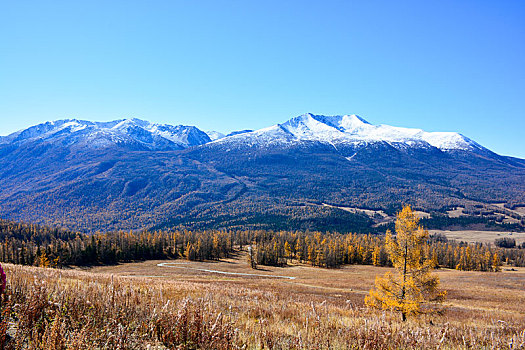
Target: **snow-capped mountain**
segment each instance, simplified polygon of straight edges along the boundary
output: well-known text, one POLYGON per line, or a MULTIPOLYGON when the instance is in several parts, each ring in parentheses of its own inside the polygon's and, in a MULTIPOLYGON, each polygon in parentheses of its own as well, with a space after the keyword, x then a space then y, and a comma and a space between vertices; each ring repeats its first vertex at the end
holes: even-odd
POLYGON ((205 144, 210 142, 232 146, 268 147, 291 146, 303 142, 318 142, 331 145, 335 147, 339 145, 365 146, 370 143, 385 142, 397 148, 423 148, 434 147, 444 151, 451 150, 473 151, 486 149, 474 141, 458 133, 452 132, 427 132, 422 130, 384 125, 373 125, 357 115, 331 116, 304 114, 280 124, 257 130, 234 131, 226 135, 215 131, 204 132, 193 126, 158 124, 138 119, 124 119, 107 122, 96 122, 73 119, 58 120, 37 125, 0 138, 0 144, 13 144, 18 145, 33 141, 44 141, 67 146, 74 146, 93 148, 103 148, 115 145, 125 145, 137 149, 162 150, 176 150, 205 144))
POLYGON ((0 217, 46 223, 87 230, 136 229, 160 225, 166 227, 181 225, 196 228, 242 228, 354 230, 363 219, 334 207, 376 208, 393 212, 399 203, 410 203, 423 210, 445 212, 451 207, 464 206, 490 207, 492 203, 505 203, 508 208, 525 205, 525 160, 497 155, 456 132, 426 132, 422 130, 370 124, 356 115, 324 116, 306 114, 257 131, 244 130, 226 135, 207 134, 192 126, 176 126, 157 124, 137 119, 96 122, 69 119, 39 124, 0 138, 0 217))
POLYGON ((225 137, 226 135, 220 132, 211 130, 212 131, 207 131, 205 132, 209 137, 212 141, 220 139, 225 137))
POLYGON ((359 145, 380 142, 386 142, 395 147, 435 147, 441 150, 480 150, 485 148, 470 139, 456 132, 426 132, 422 130, 384 125, 373 125, 357 115, 331 116, 305 114, 289 120, 285 123, 254 131, 240 134, 221 139, 216 142, 229 144, 240 143, 256 145, 292 144, 303 141, 315 141, 332 145, 345 144, 359 145))
POLYGON ((107 122, 96 122, 72 119, 68 119, 49 122, 30 127, 0 138, 0 144, 8 143, 18 145, 34 141, 41 141, 68 146, 75 146, 91 148, 102 148, 114 145, 125 145, 137 149, 160 150, 175 150, 203 144, 211 141, 210 136, 193 126, 173 125, 151 123, 140 119, 124 119, 107 122))

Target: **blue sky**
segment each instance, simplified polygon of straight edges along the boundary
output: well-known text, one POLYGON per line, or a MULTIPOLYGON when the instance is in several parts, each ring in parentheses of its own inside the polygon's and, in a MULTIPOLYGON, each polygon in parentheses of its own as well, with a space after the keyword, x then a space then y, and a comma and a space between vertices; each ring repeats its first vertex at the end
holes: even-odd
POLYGON ((226 131, 266 127, 306 112, 321 114, 358 114, 372 123, 421 128, 430 131, 458 131, 501 154, 525 157, 525 1, 372 1, 154 1, 30 1, 3 1, 0 19, 0 136, 43 121, 65 118, 100 120, 136 117, 156 122, 196 125, 204 130, 226 131))

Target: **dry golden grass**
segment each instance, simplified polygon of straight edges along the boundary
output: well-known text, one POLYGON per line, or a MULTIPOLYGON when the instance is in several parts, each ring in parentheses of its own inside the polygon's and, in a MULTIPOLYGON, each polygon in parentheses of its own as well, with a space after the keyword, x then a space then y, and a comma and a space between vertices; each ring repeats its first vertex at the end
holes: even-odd
POLYGON ((515 239, 518 245, 525 242, 525 232, 508 232, 492 231, 470 230, 451 231, 449 230, 429 230, 429 234, 441 233, 445 235, 448 239, 453 239, 458 241, 462 241, 470 243, 482 242, 483 243, 494 243, 495 239, 502 238, 511 238, 515 239))
POLYGON ((93 268, 87 271, 42 269, 5 264, 9 286, 3 307, 4 315, 0 330, 7 330, 12 339, 5 344, 8 349, 78 349, 82 348, 123 349, 234 349, 502 349, 518 349, 525 347, 525 269, 495 273, 465 272, 446 270, 438 271, 444 289, 448 290, 447 310, 444 315, 413 318, 402 324, 399 315, 365 309, 363 302, 364 296, 372 286, 376 274, 381 274, 388 269, 369 266, 351 266, 330 270, 298 265, 283 268, 269 267, 256 271, 249 268, 244 257, 217 262, 198 262, 176 261, 179 268, 156 266, 160 261, 154 261, 93 268), (209 273, 195 269, 207 269, 228 272, 291 276, 294 280, 274 278, 209 273))

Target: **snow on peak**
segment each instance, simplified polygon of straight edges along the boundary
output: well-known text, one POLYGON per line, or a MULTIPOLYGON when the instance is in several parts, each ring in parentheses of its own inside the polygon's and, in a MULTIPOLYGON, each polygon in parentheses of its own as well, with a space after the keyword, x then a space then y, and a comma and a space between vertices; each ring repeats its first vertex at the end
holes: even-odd
POLYGON ((205 131, 205 132, 209 137, 212 141, 220 139, 225 137, 226 135, 220 132, 211 130, 209 131, 205 131))
POLYGON ((66 119, 43 123, 14 133, 0 139, 0 143, 11 143, 20 144, 31 141, 39 140, 67 145, 78 144, 93 148, 105 147, 113 144, 128 144, 138 148, 153 149, 181 149, 206 143, 211 141, 207 134, 192 126, 160 124, 153 123, 135 118, 131 119, 123 119, 106 122, 95 122, 72 119, 66 119))
POLYGON ((483 149, 480 145, 458 133, 452 132, 426 132, 420 129, 403 128, 386 125, 373 125, 357 115, 324 116, 307 113, 291 119, 284 123, 249 133, 224 138, 220 141, 227 142, 237 140, 243 140, 250 143, 258 143, 269 142, 273 144, 280 140, 286 143, 304 141, 316 141, 331 144, 353 144, 379 142, 386 142, 395 146, 424 147, 432 146, 444 150, 464 150, 483 149))
POLYGON ((237 143, 268 147, 307 141, 314 141, 332 145, 343 144, 364 144, 378 142, 386 142, 395 147, 434 147, 444 150, 483 150, 484 148, 467 137, 455 132, 427 132, 420 129, 407 128, 384 125, 373 125, 355 114, 349 115, 325 116, 308 113, 293 118, 283 123, 255 131, 247 130, 233 132, 227 135, 212 131, 206 133, 193 126, 173 125, 153 123, 136 118, 115 120, 107 122, 95 122, 73 119, 66 119, 43 123, 14 133, 5 137, 0 137, 0 144, 12 143, 19 144, 33 140, 40 140, 68 145, 79 144, 89 147, 103 147, 98 145, 129 144, 139 149, 154 149, 158 150, 179 149, 205 144, 211 142, 233 144, 237 143))

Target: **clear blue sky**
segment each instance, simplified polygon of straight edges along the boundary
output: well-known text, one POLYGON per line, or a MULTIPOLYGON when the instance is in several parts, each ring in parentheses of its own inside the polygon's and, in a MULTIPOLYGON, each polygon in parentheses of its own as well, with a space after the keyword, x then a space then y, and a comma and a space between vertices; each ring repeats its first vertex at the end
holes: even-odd
POLYGON ((70 117, 93 120, 108 120, 127 117, 137 117, 156 122, 196 125, 204 130, 226 131, 266 127, 306 112, 322 114, 359 114, 372 123, 421 128, 430 131, 458 131, 499 153, 525 158, 525 2, 521 0, 403 1, 233 1, 117 0, 33 1, 3 1, 0 11, 0 136, 39 122, 70 117))

